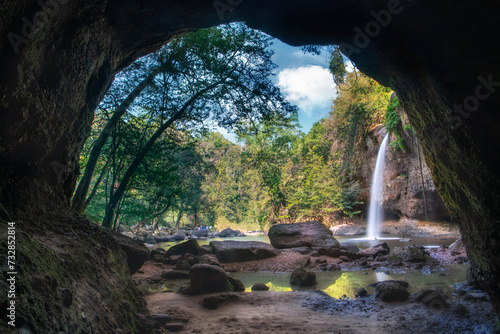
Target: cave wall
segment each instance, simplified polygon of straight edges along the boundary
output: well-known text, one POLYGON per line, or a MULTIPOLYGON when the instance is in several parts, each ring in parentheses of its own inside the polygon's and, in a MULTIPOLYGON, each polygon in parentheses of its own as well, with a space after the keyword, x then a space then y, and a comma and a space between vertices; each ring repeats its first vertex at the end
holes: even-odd
POLYGON ((497 109, 500 104, 500 52, 497 40, 500 28, 497 23, 500 9, 496 1, 409 1, 320 0, 304 1, 225 0, 215 1, 193 0, 142 1, 52 0, 46 2, 23 0, 1 4, 0 84, 0 218, 4 221, 17 221, 20 230, 36 221, 47 227, 67 210, 78 173, 78 155, 89 131, 95 107, 105 92, 115 73, 138 57, 154 50, 163 43, 187 31, 228 21, 242 20, 290 44, 341 44, 344 51, 362 71, 395 90, 416 132, 437 188, 452 217, 460 226, 473 268, 471 274, 489 291, 496 308, 500 312, 500 228, 500 171, 500 114, 497 109))

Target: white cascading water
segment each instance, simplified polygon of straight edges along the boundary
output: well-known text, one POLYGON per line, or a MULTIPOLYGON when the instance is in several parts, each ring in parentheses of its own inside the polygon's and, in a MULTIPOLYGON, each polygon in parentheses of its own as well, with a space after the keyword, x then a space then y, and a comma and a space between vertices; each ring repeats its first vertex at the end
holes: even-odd
POLYGON ((380 236, 380 225, 383 219, 382 203, 381 202, 383 193, 384 181, 384 176, 385 154, 387 144, 389 139, 389 135, 386 135, 382 142, 378 152, 375 168, 373 175, 370 196, 370 202, 368 215, 367 234, 367 239, 378 239, 380 236))

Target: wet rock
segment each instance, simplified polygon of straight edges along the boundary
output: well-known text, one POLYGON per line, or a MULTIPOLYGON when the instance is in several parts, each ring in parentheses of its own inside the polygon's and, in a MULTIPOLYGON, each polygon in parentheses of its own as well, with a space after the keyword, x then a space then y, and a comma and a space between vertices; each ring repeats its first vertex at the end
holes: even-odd
POLYGON ((137 272, 144 263, 149 257, 149 251, 140 241, 131 239, 113 231, 111 234, 116 242, 124 252, 127 258, 127 262, 131 276, 132 275, 137 272))
POLYGON ((374 258, 378 256, 379 255, 388 255, 390 251, 390 247, 384 242, 385 243, 378 244, 369 248, 362 250, 361 250, 356 254, 357 258, 367 257, 367 258, 371 257, 374 258))
POLYGON ((153 260, 155 256, 159 255, 163 258, 166 252, 165 249, 161 248, 155 248, 150 251, 150 259, 153 260))
POLYGON ((150 258, 155 262, 162 263, 164 260, 164 255, 160 254, 158 254, 151 256, 150 254, 150 258))
POLYGON ((301 268, 299 269, 295 269, 291 274, 290 280, 290 284, 298 286, 311 286, 315 284, 316 284, 316 276, 314 272, 310 271, 301 268))
POLYGON ((256 283, 251 287, 251 291, 268 291, 270 289, 266 284, 262 283, 256 283))
POLYGON ((195 295, 218 292, 231 291, 232 286, 228 280, 228 276, 226 272, 219 267, 205 264, 197 264, 192 267, 189 273, 190 275, 191 284, 189 288, 189 295, 195 295))
POLYGON ((193 257, 189 260, 190 265, 194 265, 199 263, 204 264, 208 264, 218 266, 220 266, 220 264, 217 258, 214 254, 205 254, 205 255, 193 257))
POLYGON ((232 294, 221 294, 223 295, 212 296, 204 298, 202 302, 202 306, 208 309, 213 310, 217 308, 221 305, 230 302, 237 301, 238 297, 236 295, 232 294))
POLYGON ((364 235, 366 232, 365 228, 361 226, 356 225, 344 224, 340 224, 342 225, 337 225, 330 228, 334 236, 347 236, 364 235))
MULTIPOLYGON (((409 286, 408 282, 401 280, 384 280, 386 281, 382 281, 369 284, 369 286, 374 287, 375 289, 380 285, 384 283, 393 283, 398 284, 406 288, 410 287, 409 286)), ((387 274, 389 274, 389 272, 384 272, 387 274)))
POLYGON ((305 257, 304 257, 298 261, 296 267, 299 268, 304 268, 310 265, 311 263, 311 257, 309 256, 305 257))
POLYGON ((462 299, 465 301, 489 301, 489 297, 487 293, 475 292, 470 292, 466 294, 465 294, 462 299))
POLYGON ((441 309, 449 307, 449 298, 440 287, 432 287, 434 288, 422 290, 412 295, 412 299, 416 301, 421 302, 435 309, 441 309))
POLYGON ((473 290, 476 288, 475 285, 467 281, 463 281, 465 282, 460 282, 452 286, 454 289, 453 294, 460 296, 462 296, 469 292, 474 292, 473 290))
POLYGON ((350 259, 356 259, 356 253, 343 249, 335 247, 323 248, 318 247, 314 247, 313 249, 319 251, 317 252, 321 255, 325 255, 336 258, 341 258, 346 257, 350 259))
POLYGON ((154 232, 153 236, 155 240, 155 242, 162 242, 169 241, 170 237, 171 237, 170 234, 169 234, 165 232, 159 231, 155 233, 154 232))
POLYGON ((408 300, 410 295, 406 289, 403 285, 395 281, 385 281, 383 282, 379 282, 375 288, 376 292, 376 297, 386 302, 391 302, 404 301, 408 300))
POLYGON ((245 287, 243 283, 237 278, 230 274, 228 274, 228 280, 231 285, 230 290, 230 291, 239 292, 243 292, 245 291, 245 287))
POLYGON ((202 255, 211 254, 213 253, 213 249, 210 246, 206 245, 201 245, 198 251, 198 255, 202 255))
POLYGON ((451 254, 454 255, 466 254, 466 251, 465 246, 462 240, 463 239, 458 239, 449 246, 448 248, 451 254))
POLYGON ((191 268, 191 266, 188 261, 184 260, 181 260, 176 263, 174 267, 176 269, 174 270, 185 271, 189 271, 191 268))
POLYGON ((423 246, 411 246, 410 247, 406 247, 401 250, 401 254, 400 255, 402 259, 404 262, 419 263, 425 262, 429 259, 429 255, 423 246))
POLYGON ((178 232, 174 235, 169 238, 169 241, 181 241, 186 239, 186 234, 182 232, 178 231, 180 232, 178 232))
POLYGON ((360 250, 356 244, 352 242, 343 242, 345 243, 340 243, 340 247, 339 248, 350 252, 355 253, 359 252, 360 250))
POLYGON ((454 307, 452 311, 456 316, 461 317, 468 317, 470 313, 469 309, 462 304, 460 303, 454 307))
POLYGON ((339 242, 332 236, 332 232, 324 225, 318 221, 309 221, 307 222, 273 225, 269 230, 268 234, 271 244, 278 249, 302 247, 322 247, 327 248, 340 246, 339 242))
POLYGON ((263 242, 251 241, 211 241, 210 245, 218 259, 221 263, 240 262, 259 260, 269 258, 277 255, 278 251, 268 244, 263 242))
POLYGON ((121 232, 121 234, 132 239, 137 240, 137 236, 132 232, 121 232))
POLYGON ((367 290, 364 288, 360 288, 362 289, 359 289, 356 295, 358 297, 362 298, 367 296, 368 294, 367 290))
POLYGON ((176 245, 175 245, 168 249, 165 254, 165 257, 169 257, 173 255, 182 255, 182 256, 187 253, 194 255, 198 255, 198 251, 200 247, 197 241, 195 240, 189 240, 176 245))
POLYGON ((242 234, 241 232, 237 230, 233 230, 229 228, 226 228, 220 232, 218 236, 221 237, 234 237, 238 236, 242 234))
POLYGON ((172 256, 164 258, 164 264, 169 264, 174 265, 178 262, 182 260, 182 256, 180 255, 172 255, 172 256))
POLYGON ((427 274, 431 274, 435 272, 435 271, 431 266, 427 265, 425 265, 421 270, 422 273, 427 274))
POLYGON ((191 236, 194 236, 198 238, 203 237, 208 237, 208 230, 206 229, 202 229, 198 230, 195 230, 191 232, 191 236))
POLYGON ((169 280, 178 279, 187 279, 190 277, 189 272, 190 271, 180 270, 169 270, 162 272, 160 275, 161 278, 169 280))
POLYGON ((390 255, 389 255, 386 261, 389 266, 398 266, 402 265, 403 262, 401 257, 397 255, 392 254, 390 255))
POLYGON ((334 271, 341 270, 341 268, 336 264, 331 264, 333 265, 329 265, 327 268, 327 271, 334 271))

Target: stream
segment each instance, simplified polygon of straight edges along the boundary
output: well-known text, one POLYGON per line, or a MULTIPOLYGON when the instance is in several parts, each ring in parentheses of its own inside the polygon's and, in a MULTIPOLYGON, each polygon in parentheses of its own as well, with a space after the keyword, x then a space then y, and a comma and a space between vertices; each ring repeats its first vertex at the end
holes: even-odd
MULTIPOLYGON (((369 287, 370 283, 386 280, 406 280, 409 284, 408 292, 412 293, 435 286, 441 286, 448 295, 452 296, 452 285, 466 280, 467 265, 454 264, 428 274, 420 270, 402 270, 385 272, 367 271, 341 271, 315 272, 317 279, 317 286, 304 288, 296 287, 289 284, 290 273, 250 272, 240 272, 232 274, 242 281, 248 292, 254 283, 264 283, 273 291, 290 291, 315 289, 324 291, 334 298, 354 298, 359 289, 364 288, 370 293, 374 293, 373 288, 369 287)), ((442 245, 448 246, 456 240, 452 238, 412 238, 412 242, 403 242, 395 236, 385 235, 378 240, 368 240, 359 237, 335 236, 339 242, 354 242, 359 248, 367 248, 381 242, 387 242, 391 249, 397 246, 421 245, 430 248, 438 247, 442 245)), ((147 284, 140 287, 153 292, 159 292, 167 290, 177 291, 180 286, 189 282, 186 278, 185 280, 169 280, 162 284, 147 284)), ((238 240, 243 241, 259 241, 269 243, 269 238, 265 236, 249 236, 245 237, 219 238, 198 240, 200 245, 208 245, 210 241, 238 240)), ((170 248, 168 247, 181 242, 157 243, 154 247, 170 248)))

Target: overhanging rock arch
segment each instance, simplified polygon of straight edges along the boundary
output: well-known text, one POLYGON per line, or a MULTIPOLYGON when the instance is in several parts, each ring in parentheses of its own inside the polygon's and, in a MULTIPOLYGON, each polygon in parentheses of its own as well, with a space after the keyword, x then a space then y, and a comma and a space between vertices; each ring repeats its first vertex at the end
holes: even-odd
POLYGON ((500 28, 495 22, 500 13, 500 6, 494 1, 460 1, 448 2, 399 0, 373 1, 358 0, 268 1, 261 0, 135 1, 60 0, 38 1, 25 0, 2 5, 0 57, 0 214, 3 221, 18 221, 20 230, 35 219, 48 221, 48 216, 65 216, 78 172, 78 156, 92 120, 92 113, 116 72, 138 57, 154 50, 170 39, 188 31, 225 22, 241 20, 291 44, 340 44, 361 70, 396 91, 416 131, 438 189, 452 216, 460 225, 472 264, 471 274, 489 291, 496 309, 500 314, 500 167, 500 112, 500 49, 497 41, 500 28))

